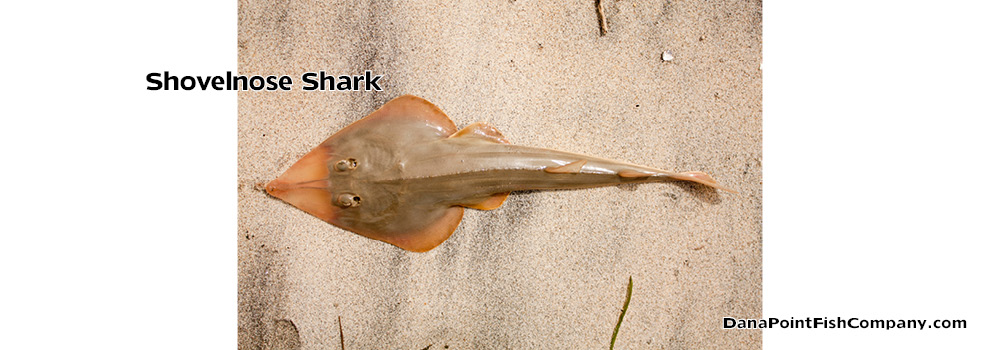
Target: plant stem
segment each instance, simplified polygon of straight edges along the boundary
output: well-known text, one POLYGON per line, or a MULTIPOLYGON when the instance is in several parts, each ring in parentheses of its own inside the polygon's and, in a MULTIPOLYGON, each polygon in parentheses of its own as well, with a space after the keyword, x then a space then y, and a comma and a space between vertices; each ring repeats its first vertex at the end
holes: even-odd
POLYGON ((619 329, 623 321, 626 312, 629 305, 632 292, 633 285, 631 276, 630 275, 627 289, 626 298, 617 323, 612 336, 610 345, 609 350, 613 350, 619 329))

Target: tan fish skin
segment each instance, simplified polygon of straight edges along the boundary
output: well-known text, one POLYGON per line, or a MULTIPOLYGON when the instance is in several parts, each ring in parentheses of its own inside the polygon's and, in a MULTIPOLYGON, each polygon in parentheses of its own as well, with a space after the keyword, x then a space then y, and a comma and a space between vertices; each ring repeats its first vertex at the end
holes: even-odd
POLYGON ((392 100, 373 113, 336 133, 290 167, 286 172, 265 187, 267 192, 329 223, 370 238, 383 241, 409 251, 424 252, 432 249, 446 240, 460 223, 465 207, 486 210, 498 208, 510 192, 523 190, 587 188, 623 184, 682 180, 694 182, 728 191, 703 172, 672 172, 606 159, 547 149, 512 145, 493 127, 478 122, 458 131, 454 124, 439 108, 419 97, 407 95, 392 100))

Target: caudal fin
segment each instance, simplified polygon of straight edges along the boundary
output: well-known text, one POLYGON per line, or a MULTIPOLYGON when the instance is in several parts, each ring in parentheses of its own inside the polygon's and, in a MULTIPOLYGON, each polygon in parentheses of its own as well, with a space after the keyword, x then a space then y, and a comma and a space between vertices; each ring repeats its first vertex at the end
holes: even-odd
POLYGON ((670 178, 677 180, 694 182, 715 188, 732 193, 737 193, 733 190, 722 186, 719 183, 706 173, 698 171, 688 171, 690 172, 676 173, 669 175, 670 178))

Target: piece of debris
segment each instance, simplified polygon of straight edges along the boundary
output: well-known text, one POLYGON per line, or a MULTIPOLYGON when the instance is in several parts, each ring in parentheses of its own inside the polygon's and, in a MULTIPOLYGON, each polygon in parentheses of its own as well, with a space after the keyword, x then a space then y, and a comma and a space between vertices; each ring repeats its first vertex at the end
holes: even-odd
POLYGON ((616 339, 621 325, 623 321, 624 317, 629 305, 633 287, 632 278, 630 275, 628 282, 625 301, 620 314, 611 339, 609 350, 613 350, 616 339))
POLYGON ((600 36, 605 36, 607 32, 607 24, 603 8, 602 1, 600 0, 596 0, 596 7, 599 24, 600 36))
POLYGON ((344 350, 345 348, 345 343, 342 325, 341 318, 341 316, 338 316, 338 325, 340 337, 341 349, 344 350))
POLYGON ((662 60, 668 62, 672 61, 674 58, 673 54, 668 50, 669 51, 664 51, 662 55, 662 60))

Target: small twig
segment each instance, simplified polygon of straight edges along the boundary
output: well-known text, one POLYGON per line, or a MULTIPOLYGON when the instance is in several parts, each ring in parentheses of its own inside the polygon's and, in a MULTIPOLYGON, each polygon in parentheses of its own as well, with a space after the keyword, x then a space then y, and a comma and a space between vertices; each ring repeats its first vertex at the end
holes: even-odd
POLYGON ((341 319, 341 316, 338 316, 338 324, 340 336, 341 350, 345 350, 345 344, 343 331, 341 319))
POLYGON ((600 36, 605 36, 607 32, 607 24, 606 19, 603 8, 602 0, 596 0, 596 6, 597 14, 599 22, 600 36))
POLYGON ((618 321, 616 325, 612 336, 610 345, 609 350, 613 350, 617 335, 620 327, 622 323, 630 301, 632 290, 633 285, 631 276, 630 275, 627 289, 626 298, 621 312, 618 321))

